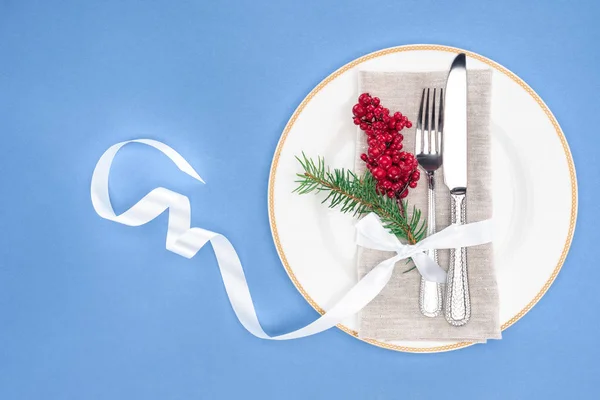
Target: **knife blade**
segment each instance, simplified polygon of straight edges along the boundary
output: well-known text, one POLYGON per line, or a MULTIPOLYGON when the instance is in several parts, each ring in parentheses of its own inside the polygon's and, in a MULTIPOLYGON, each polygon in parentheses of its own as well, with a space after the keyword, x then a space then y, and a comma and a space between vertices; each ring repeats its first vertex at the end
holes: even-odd
MULTIPOLYGON (((452 223, 466 224, 467 167, 467 81, 466 54, 460 53, 453 61, 447 78, 445 94, 444 111, 443 155, 444 181, 451 193, 451 209, 452 223)), ((452 326, 462 326, 470 320, 471 311, 467 267, 467 259, 466 248, 450 249, 450 262, 447 274, 445 318, 452 326)))
POLYGON ((451 66, 446 85, 445 96, 443 153, 444 173, 444 182, 452 192, 466 192, 467 184, 467 82, 466 59, 465 54, 461 53, 454 60, 451 66))

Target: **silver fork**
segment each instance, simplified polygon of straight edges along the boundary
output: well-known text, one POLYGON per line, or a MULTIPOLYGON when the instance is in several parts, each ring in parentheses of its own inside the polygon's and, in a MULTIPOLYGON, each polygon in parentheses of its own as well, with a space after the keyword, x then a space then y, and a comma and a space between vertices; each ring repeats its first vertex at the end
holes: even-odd
MULTIPOLYGON (((442 164, 443 103, 443 89, 433 89, 433 95, 430 102, 430 88, 423 90, 416 128, 415 152, 417 160, 420 166, 426 173, 428 188, 427 236, 435 233, 436 229, 435 213, 436 209, 434 175, 442 164), (436 104, 436 93, 439 93, 439 102, 436 104), (436 115, 436 106, 439 108, 436 115)), ((421 313, 428 317, 436 317, 442 312, 442 284, 428 281, 421 277, 419 302, 421 313)), ((438 263, 437 250, 428 250, 427 254, 438 263)))

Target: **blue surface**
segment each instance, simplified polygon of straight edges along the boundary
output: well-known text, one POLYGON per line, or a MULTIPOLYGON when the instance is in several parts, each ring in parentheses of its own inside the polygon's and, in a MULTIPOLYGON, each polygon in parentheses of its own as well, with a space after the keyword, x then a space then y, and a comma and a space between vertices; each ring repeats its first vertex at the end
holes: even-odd
POLYGON ((107 1, 97 2, 0 0, 0 224, 0 399, 218 399, 222 398, 335 399, 463 398, 510 399, 539 398, 597 398, 598 351, 597 283, 600 273, 592 247, 598 239, 598 150, 600 137, 594 125, 600 106, 598 2, 573 2, 471 1, 443 5, 433 1, 328 2, 315 0, 272 5, 265 1, 231 2, 107 1), (212 252, 207 248, 191 261, 164 250, 166 214, 145 227, 131 228, 98 218, 89 200, 89 181, 96 160, 109 145, 128 138, 149 137, 167 142, 189 159, 208 184, 199 186, 152 149, 136 145, 125 148, 115 162, 111 183, 117 211, 123 211, 151 188, 162 185, 191 196, 194 224, 226 234, 240 253, 263 325, 272 333, 281 333, 311 321, 316 315, 290 282, 280 263, 270 235, 267 211, 267 181, 272 154, 285 123, 304 96, 330 72, 360 55, 386 47, 414 43, 440 43, 473 50, 503 64, 527 81, 554 111, 569 141, 579 174, 579 223, 567 262, 551 290, 527 316, 506 332, 503 340, 450 353, 431 355, 402 354, 369 346, 335 329, 307 339, 283 342, 260 341, 242 330, 229 307, 212 252), (460 395, 447 387, 462 380, 460 395))

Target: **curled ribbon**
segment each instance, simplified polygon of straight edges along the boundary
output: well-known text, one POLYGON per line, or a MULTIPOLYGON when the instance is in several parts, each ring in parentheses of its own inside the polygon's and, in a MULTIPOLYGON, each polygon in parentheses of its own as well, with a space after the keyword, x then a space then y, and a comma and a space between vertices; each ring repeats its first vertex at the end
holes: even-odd
MULTIPOLYGON (((359 223, 359 244, 376 249, 396 251, 398 255, 379 264, 368 273, 341 298, 332 308, 319 318, 305 327, 283 335, 271 336, 264 332, 259 322, 242 266, 234 247, 226 237, 218 233, 191 226, 191 210, 189 200, 186 196, 162 187, 152 190, 128 210, 119 215, 115 214, 109 197, 109 173, 114 158, 119 149, 129 143, 141 143, 155 148, 171 159, 180 170, 204 184, 201 177, 182 156, 166 144, 150 139, 138 139, 118 143, 110 147, 99 159, 93 173, 91 183, 91 197, 93 206, 98 215, 106 219, 130 226, 138 226, 148 223, 169 208, 168 227, 166 237, 166 249, 187 258, 192 258, 208 241, 212 245, 230 303, 239 321, 251 334, 262 339, 285 340, 309 336, 326 330, 338 324, 344 319, 357 313, 379 294, 391 278, 395 262, 403 258, 411 257, 415 260, 427 258, 422 252, 428 248, 460 247, 485 243, 491 240, 488 223, 478 228, 472 224, 460 226, 452 226, 412 246, 403 245, 382 227, 376 216, 369 215, 359 223)), ((432 267, 428 261, 415 261, 422 265, 418 270, 437 278, 441 271, 435 271, 437 264, 432 267)))

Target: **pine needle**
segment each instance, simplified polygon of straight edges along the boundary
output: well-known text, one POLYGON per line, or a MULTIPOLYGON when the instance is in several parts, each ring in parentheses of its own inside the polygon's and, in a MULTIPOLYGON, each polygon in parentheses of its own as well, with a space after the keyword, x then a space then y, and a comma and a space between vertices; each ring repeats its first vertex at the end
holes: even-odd
POLYGON ((325 166, 325 160, 320 156, 316 162, 303 153, 301 157, 296 157, 305 172, 297 174, 295 193, 303 194, 325 192, 327 195, 322 202, 332 208, 338 208, 344 213, 352 213, 355 217, 373 212, 378 215, 386 228, 392 233, 410 244, 414 244, 424 238, 426 230, 426 223, 423 219, 420 211, 413 206, 410 215, 407 211, 409 204, 405 201, 399 201, 380 194, 376 191, 376 181, 368 171, 360 177, 350 170, 342 169, 335 169, 331 170, 325 166))

